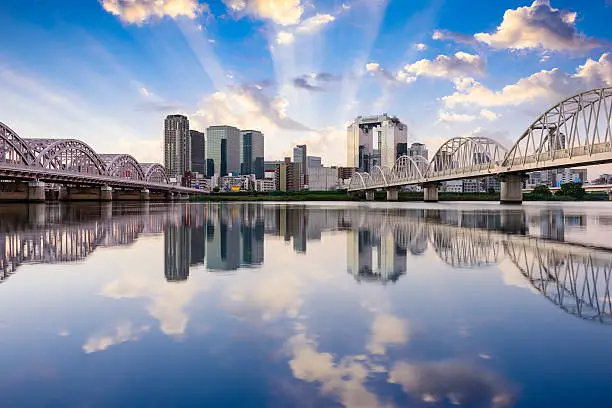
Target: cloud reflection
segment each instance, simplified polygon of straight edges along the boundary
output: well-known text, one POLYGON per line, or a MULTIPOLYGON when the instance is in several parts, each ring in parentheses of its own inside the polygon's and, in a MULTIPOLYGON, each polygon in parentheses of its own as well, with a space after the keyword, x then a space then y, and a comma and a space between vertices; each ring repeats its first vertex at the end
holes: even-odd
POLYGON ((90 337, 83 346, 82 348, 85 353, 89 354, 100 351, 103 351, 114 345, 115 345, 130 341, 137 341, 145 333, 149 331, 150 327, 146 325, 135 327, 132 322, 123 322, 116 326, 111 334, 100 334, 90 337))

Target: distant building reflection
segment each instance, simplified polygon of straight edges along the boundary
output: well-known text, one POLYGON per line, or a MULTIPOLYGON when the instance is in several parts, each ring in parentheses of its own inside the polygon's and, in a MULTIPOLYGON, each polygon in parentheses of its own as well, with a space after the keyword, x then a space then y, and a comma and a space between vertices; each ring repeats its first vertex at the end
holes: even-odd
POLYGON ((378 236, 365 229, 348 230, 347 239, 347 268, 349 273, 353 275, 358 282, 368 282, 375 281, 383 283, 390 282, 396 282, 402 275, 406 273, 407 257, 407 249, 399 246, 393 235, 389 233, 378 236))

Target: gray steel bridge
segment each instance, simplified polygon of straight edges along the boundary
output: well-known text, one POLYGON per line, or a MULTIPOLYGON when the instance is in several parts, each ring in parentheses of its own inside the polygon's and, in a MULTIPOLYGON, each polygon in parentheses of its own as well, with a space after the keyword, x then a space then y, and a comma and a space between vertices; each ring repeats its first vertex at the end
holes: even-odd
POLYGON ((369 173, 357 172, 350 181, 348 192, 366 192, 366 198, 373 199, 373 191, 381 189, 387 190, 387 199, 397 200, 397 191, 401 186, 423 185, 425 201, 438 201, 438 183, 445 181, 492 176, 498 176, 501 181, 501 202, 520 203, 522 199, 522 179, 525 172, 558 168, 599 164, 612 162, 612 87, 588 90, 567 98, 549 109, 537 118, 509 149, 492 139, 484 137, 455 137, 444 143, 434 155, 431 161, 419 156, 415 157, 403 156, 398 158, 393 168, 374 166, 369 173))
MULTIPOLYGON (((73 185, 98 186, 107 188, 133 189, 159 192, 185 194, 202 194, 200 190, 182 187, 170 183, 164 167, 157 163, 139 163, 132 155, 118 153, 112 154, 99 154, 84 142, 74 139, 31 139, 23 138, 6 125, 0 122, 0 179, 11 180, 50 183, 57 185, 73 185)), ((40 201, 41 195, 37 195, 34 201, 40 201)), ((39 193, 44 184, 38 184, 39 193)))

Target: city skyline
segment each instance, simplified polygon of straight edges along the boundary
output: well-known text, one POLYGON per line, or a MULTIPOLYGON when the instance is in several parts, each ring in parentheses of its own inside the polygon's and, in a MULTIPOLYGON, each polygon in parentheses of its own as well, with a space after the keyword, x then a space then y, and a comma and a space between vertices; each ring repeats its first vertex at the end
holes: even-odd
POLYGON ((483 135, 494 137, 506 145, 515 140, 539 112, 576 91, 612 83, 612 66, 606 21, 612 11, 604 0, 572 5, 565 0, 504 1, 482 7, 479 3, 375 1, 329 2, 278 2, 278 8, 262 9, 257 2, 184 1, 181 7, 154 7, 142 0, 127 3, 115 0, 81 3, 76 14, 69 3, 31 3, 27 1, 3 3, 0 23, 18 39, 3 48, 0 90, 9 97, 0 105, 18 133, 59 137, 69 134, 104 151, 124 150, 143 162, 160 162, 162 154, 158 123, 165 114, 180 112, 191 117, 197 130, 216 124, 259 129, 266 135, 266 149, 274 159, 290 155, 293 145, 306 144, 312 154, 323 156, 327 164, 344 165, 345 123, 358 115, 390 111, 408 124, 410 142, 423 142, 433 151, 450 136, 483 135), (62 30, 31 29, 48 26, 50 15, 62 30), (457 21, 457 12, 467 7, 477 11, 457 21), (184 57, 180 67, 172 63, 174 55, 184 57), (74 135, 75 124, 89 131, 74 135), (67 52, 53 44, 65 44, 67 52), (32 51, 24 56, 24 46, 32 51))

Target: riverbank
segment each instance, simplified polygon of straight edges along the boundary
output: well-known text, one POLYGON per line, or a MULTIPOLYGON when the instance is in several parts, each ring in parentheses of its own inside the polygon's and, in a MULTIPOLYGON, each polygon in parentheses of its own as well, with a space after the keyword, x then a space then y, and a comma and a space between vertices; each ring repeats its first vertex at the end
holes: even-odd
MULTIPOLYGON (((245 192, 215 193, 192 197, 190 201, 216 202, 231 201, 363 201, 358 197, 348 195, 345 191, 300 191, 298 192, 245 192)), ((499 193, 461 193, 439 192, 439 201, 500 201, 499 193)), ((603 193, 588 193, 580 200, 570 197, 546 196, 529 193, 523 194, 523 201, 608 201, 608 196, 603 193)), ((423 192, 400 192, 398 201, 403 202, 412 202, 423 201, 423 192)), ((386 191, 377 191, 375 194, 375 201, 386 201, 386 191)))

